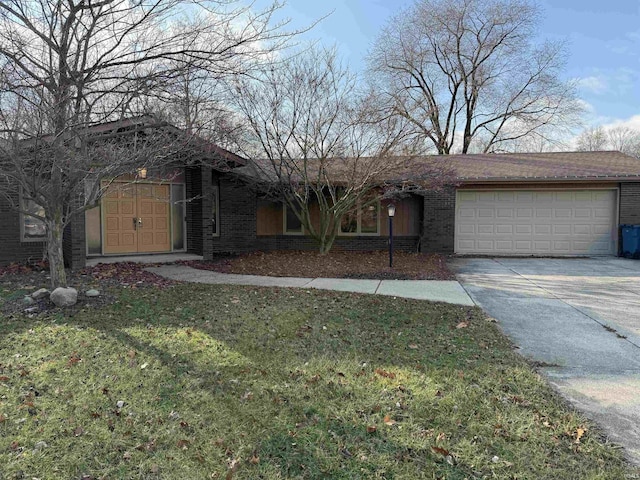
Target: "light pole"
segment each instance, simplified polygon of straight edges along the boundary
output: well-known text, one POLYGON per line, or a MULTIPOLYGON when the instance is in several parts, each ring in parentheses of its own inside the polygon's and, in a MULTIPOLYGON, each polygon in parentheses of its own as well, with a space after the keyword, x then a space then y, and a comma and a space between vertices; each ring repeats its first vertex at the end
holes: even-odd
POLYGON ((395 215, 395 206, 393 203, 389 203, 388 206, 389 228, 389 267, 392 268, 393 262, 393 219, 395 215))

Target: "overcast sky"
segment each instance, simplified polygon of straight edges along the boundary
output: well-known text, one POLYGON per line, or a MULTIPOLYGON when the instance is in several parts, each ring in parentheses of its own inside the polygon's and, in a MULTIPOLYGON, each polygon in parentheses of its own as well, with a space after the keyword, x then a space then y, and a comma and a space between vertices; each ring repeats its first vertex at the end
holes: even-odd
MULTIPOLYGON (((539 0, 545 15, 539 36, 554 39, 565 39, 568 43, 569 54, 566 77, 580 81, 579 95, 586 102, 589 112, 588 122, 593 125, 625 122, 640 129, 640 0, 539 0)), ((382 27, 394 14, 413 2, 406 0, 289 0, 280 15, 291 18, 293 27, 303 27, 324 16, 330 15, 305 36, 309 39, 318 39, 326 46, 336 45, 341 55, 355 71, 361 71, 364 67, 364 59, 369 47, 382 27)))

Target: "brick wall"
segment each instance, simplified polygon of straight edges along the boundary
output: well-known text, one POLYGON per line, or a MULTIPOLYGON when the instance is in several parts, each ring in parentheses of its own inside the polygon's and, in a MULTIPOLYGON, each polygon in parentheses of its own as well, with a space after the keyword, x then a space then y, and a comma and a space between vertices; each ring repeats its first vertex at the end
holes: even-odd
POLYGON ((450 188, 443 191, 437 192, 428 192, 424 194, 424 210, 423 230, 421 240, 421 251, 431 253, 441 253, 450 254, 454 252, 455 210, 455 200, 456 196, 454 188, 450 188))
POLYGON ((619 224, 640 224, 640 183, 620 183, 619 224))
POLYGON ((185 169, 186 185, 186 197, 187 201, 186 206, 187 225, 186 229, 187 237, 187 252, 195 254, 202 255, 202 200, 201 196, 202 192, 202 171, 200 167, 189 167, 185 169))
POLYGON ((219 211, 220 215, 219 224, 219 236, 209 236, 211 244, 211 253, 231 252, 235 253, 253 251, 257 249, 256 225, 257 197, 255 192, 229 175, 214 173, 214 183, 218 183, 219 193, 219 211))
POLYGON ((10 204, 4 196, 0 196, 0 265, 6 265, 13 262, 38 261, 45 257, 45 242, 21 242, 20 235, 20 215, 16 210, 12 209, 10 204))
POLYGON ((85 220, 85 214, 83 212, 74 216, 72 222, 65 228, 63 236, 63 253, 66 267, 76 270, 86 267, 86 243, 85 220))

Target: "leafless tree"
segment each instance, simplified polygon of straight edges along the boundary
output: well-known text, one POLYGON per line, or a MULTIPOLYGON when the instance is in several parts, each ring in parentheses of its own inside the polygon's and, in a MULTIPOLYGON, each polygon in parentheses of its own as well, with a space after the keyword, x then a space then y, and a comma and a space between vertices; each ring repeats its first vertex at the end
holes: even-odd
POLYGON ((607 132, 608 144, 611 149, 620 151, 627 154, 640 158, 640 131, 624 126, 616 126, 608 129, 607 132))
POLYGON ((444 162, 414 164, 410 155, 411 145, 407 143, 403 118, 382 116, 374 97, 359 91, 356 77, 340 65, 334 51, 312 48, 264 71, 259 80, 247 80, 237 83, 237 110, 242 112, 260 148, 258 153, 245 155, 252 161, 245 171, 245 181, 251 181, 266 195, 283 202, 295 213, 307 234, 317 241, 320 253, 325 255, 330 250, 339 231, 341 219, 359 206, 363 208, 385 196, 391 196, 414 189, 434 188, 452 180, 444 162), (317 207, 317 221, 311 212, 317 207))
POLYGON ((414 128, 414 133, 430 144, 438 154, 449 154, 456 150, 466 153, 472 151, 489 152, 511 149, 504 145, 534 134, 545 135, 551 125, 555 131, 573 119, 580 110, 576 101, 573 86, 561 80, 559 75, 563 66, 564 50, 561 44, 548 42, 536 45, 533 40, 540 17, 539 8, 530 0, 417 0, 413 5, 393 18, 384 29, 375 43, 369 57, 369 68, 372 80, 393 113, 407 119, 414 128))
POLYGON ((616 150, 640 158, 640 131, 621 125, 610 127, 599 126, 587 128, 580 133, 576 140, 576 149, 582 151, 591 151, 616 150))
POLYGON ((108 175, 133 174, 140 165, 153 165, 169 161, 168 152, 175 151, 175 141, 164 146, 151 140, 158 137, 146 131, 144 143, 137 131, 133 134, 138 147, 127 154, 122 150, 130 141, 108 141, 99 147, 95 140, 96 125, 141 112, 156 92, 168 89, 192 67, 212 77, 242 73, 246 60, 270 55, 289 38, 280 24, 271 24, 272 15, 280 6, 276 4, 256 14, 232 1, 166 0, 64 0, 5 0, 0 3, 0 115, 3 151, 0 166, 1 193, 26 215, 34 215, 15 202, 18 197, 36 202, 44 209, 39 218, 45 223, 52 287, 66 286, 62 244, 63 231, 75 215, 95 204, 102 193, 101 183, 108 175))
POLYGON ((607 134, 603 127, 600 126, 596 127, 591 127, 584 130, 578 137, 576 141, 576 149, 579 151, 600 151, 608 149, 608 139, 607 134))

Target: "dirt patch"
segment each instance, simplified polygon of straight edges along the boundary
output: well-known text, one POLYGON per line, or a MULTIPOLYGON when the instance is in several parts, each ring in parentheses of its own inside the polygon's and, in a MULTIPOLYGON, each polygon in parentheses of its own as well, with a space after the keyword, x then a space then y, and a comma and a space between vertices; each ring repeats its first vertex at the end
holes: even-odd
POLYGON ((456 278, 448 267, 444 256, 436 254, 421 254, 401 252, 394 252, 393 268, 389 268, 389 257, 387 251, 361 252, 332 252, 323 256, 315 252, 303 251, 257 252, 234 257, 222 256, 210 262, 202 261, 184 261, 180 263, 199 269, 218 271, 223 273, 244 274, 285 277, 365 278, 374 279, 431 280, 452 280, 456 278))

